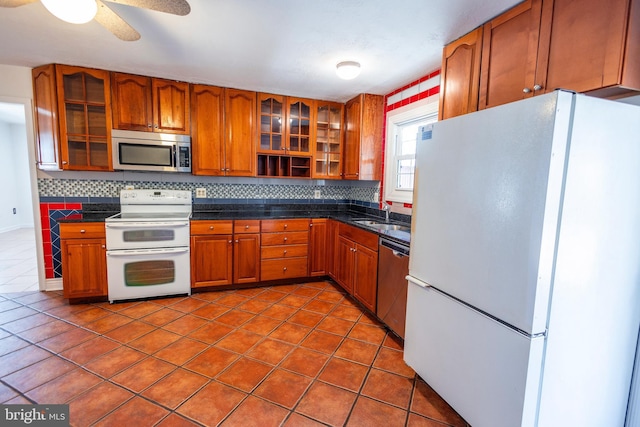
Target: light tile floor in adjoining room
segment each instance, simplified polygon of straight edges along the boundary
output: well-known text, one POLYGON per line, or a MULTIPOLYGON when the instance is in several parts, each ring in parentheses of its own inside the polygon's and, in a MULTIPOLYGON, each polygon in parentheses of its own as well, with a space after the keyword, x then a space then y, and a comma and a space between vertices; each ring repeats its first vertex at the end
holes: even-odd
POLYGON ((467 426, 464 420, 403 362, 402 343, 331 281, 320 281, 303 284, 200 293, 187 297, 176 297, 113 304, 103 303, 70 305, 58 292, 36 292, 0 295, 0 403, 19 404, 39 403, 46 404, 69 403, 71 426, 130 426, 328 426, 467 426))
POLYGON ((34 228, 21 228, 6 232, 0 234, 0 294, 16 292, 35 291, 39 290, 38 279, 35 234, 34 228))

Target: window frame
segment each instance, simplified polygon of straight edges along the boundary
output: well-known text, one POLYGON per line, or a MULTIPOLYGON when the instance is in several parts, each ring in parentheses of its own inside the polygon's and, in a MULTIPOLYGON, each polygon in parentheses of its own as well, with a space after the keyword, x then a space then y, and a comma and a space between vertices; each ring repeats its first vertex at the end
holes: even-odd
POLYGON ((413 191, 399 190, 396 189, 397 176, 397 161, 399 158, 396 154, 396 140, 397 128, 400 124, 423 117, 435 115, 437 120, 439 101, 439 96, 435 95, 387 112, 386 123, 385 165, 384 178, 384 201, 413 204, 413 191))

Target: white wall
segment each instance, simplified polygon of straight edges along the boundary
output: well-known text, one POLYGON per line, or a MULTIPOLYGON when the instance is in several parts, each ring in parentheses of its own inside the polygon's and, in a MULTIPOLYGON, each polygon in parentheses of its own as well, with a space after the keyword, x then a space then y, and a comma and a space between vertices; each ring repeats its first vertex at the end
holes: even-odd
POLYGON ((25 67, 0 64, 0 96, 26 98, 33 99, 31 68, 25 67))

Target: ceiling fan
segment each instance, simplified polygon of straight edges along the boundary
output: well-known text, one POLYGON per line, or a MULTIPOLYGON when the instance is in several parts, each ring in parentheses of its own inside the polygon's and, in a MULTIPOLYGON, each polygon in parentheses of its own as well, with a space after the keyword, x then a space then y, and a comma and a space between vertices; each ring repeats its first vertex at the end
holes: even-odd
MULTIPOLYGON (((104 2, 115 3, 163 12, 176 15, 184 16, 190 13, 191 9, 189 3, 185 0, 68 0, 40 0, 47 9, 57 17, 68 22, 77 23, 84 23, 94 19, 121 40, 134 41, 140 39, 140 34, 104 2), (84 12, 82 17, 76 18, 64 14, 69 12, 74 13, 84 12)), ((0 0, 0 7, 12 8, 32 3, 39 0, 0 0)))

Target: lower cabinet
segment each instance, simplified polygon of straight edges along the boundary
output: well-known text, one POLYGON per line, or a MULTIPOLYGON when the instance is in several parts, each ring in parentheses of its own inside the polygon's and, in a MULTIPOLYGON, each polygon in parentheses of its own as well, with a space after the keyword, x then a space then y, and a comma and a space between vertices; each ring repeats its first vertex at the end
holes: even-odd
POLYGON ((327 274, 328 246, 327 232, 329 220, 325 219, 312 219, 310 224, 309 245, 309 276, 322 276, 327 274))
POLYGON ((104 297, 108 296, 105 229, 104 223, 61 223, 60 227, 63 292, 65 298, 104 297))
POLYGON ((260 279, 264 281, 304 277, 308 276, 309 233, 310 225, 309 219, 291 219, 287 220, 262 220, 261 251, 261 270, 260 279))
POLYGON ((374 313, 376 307, 377 285, 378 241, 377 235, 346 224, 338 223, 337 243, 334 255, 334 278, 345 290, 351 294, 374 313))
POLYGON ((260 235, 255 231, 259 229, 259 221, 214 221, 192 221, 191 226, 191 287, 195 288, 257 282, 259 278, 259 259, 260 235))
POLYGON ((233 284, 233 221, 192 221, 191 226, 191 288, 214 286, 233 284))
POLYGON ((254 283, 260 281, 260 244, 261 240, 260 231, 260 220, 236 220, 234 223, 234 249, 233 253, 234 261, 234 283, 240 284, 245 283, 254 283))

